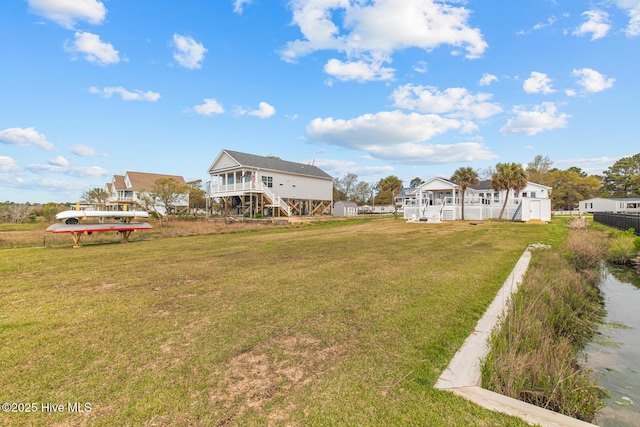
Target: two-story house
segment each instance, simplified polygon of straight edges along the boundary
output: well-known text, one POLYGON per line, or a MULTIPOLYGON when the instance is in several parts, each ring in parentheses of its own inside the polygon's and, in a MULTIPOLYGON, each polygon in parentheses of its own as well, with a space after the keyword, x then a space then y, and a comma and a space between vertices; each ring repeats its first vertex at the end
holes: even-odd
MULTIPOLYGON (((124 175, 114 175, 111 182, 106 184, 105 189, 109 196, 107 202, 114 210, 132 210, 138 206, 143 206, 141 202, 144 195, 154 190, 157 180, 167 178, 172 178, 180 185, 185 185, 185 179, 181 176, 160 174, 126 171, 124 175)), ((175 206, 177 210, 188 208, 189 202, 189 194, 186 192, 179 196, 175 206)), ((156 208, 160 214, 165 215, 164 207, 157 204, 156 208)))
POLYGON ((333 190, 333 178, 314 165, 286 161, 276 157, 261 156, 223 149, 208 169, 211 179, 207 186, 207 198, 220 200, 226 209, 236 214, 247 215, 281 216, 327 214, 331 214, 333 190))

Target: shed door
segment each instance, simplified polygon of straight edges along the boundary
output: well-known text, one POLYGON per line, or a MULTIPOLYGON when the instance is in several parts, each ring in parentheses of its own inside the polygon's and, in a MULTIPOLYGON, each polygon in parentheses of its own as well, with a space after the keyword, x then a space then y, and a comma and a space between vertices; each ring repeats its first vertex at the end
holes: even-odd
POLYGON ((530 203, 530 219, 538 220, 541 219, 541 201, 537 200, 532 200, 530 203))

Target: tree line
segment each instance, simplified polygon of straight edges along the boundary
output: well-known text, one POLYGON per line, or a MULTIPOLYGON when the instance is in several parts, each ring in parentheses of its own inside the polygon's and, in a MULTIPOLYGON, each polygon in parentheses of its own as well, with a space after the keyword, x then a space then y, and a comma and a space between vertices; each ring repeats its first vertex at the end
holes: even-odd
MULTIPOLYGON (((484 179, 491 179, 493 189, 520 192, 529 181, 553 188, 551 194, 552 210, 576 210, 579 201, 597 197, 610 198, 640 198, 640 153, 632 156, 621 158, 599 175, 590 175, 578 167, 574 166, 564 169, 552 167, 553 163, 548 156, 537 155, 533 160, 525 165, 514 163, 501 163, 481 171, 468 167, 461 167, 454 172, 450 179, 465 189, 484 179)), ((360 205, 365 204, 392 204, 394 199, 403 190, 403 182, 396 175, 391 175, 378 181, 361 181, 356 174, 350 173, 341 178, 334 178, 333 199, 337 201, 342 200, 353 201, 360 205)), ((189 182, 184 186, 170 181, 159 181, 150 193, 147 208, 152 210, 158 204, 162 204, 166 211, 170 212, 179 194, 189 192, 189 210, 194 211, 206 208, 206 193, 201 187, 202 181, 189 182)), ((39 217, 52 221, 56 213, 73 204, 60 204, 52 202, 44 204, 16 203, 8 201, 0 204, 0 222, 9 223, 21 223, 34 221, 39 217)), ((107 203, 108 193, 102 188, 94 188, 83 191, 81 197, 82 201, 99 205, 107 203)), ((415 188, 424 182, 420 177, 414 177, 408 187, 415 188)))

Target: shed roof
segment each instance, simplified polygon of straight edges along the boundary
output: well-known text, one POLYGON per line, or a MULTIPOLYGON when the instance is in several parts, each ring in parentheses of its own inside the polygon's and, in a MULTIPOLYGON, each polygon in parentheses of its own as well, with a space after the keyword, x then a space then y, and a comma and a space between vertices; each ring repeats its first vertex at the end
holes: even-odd
POLYGON ((357 205, 355 202, 351 201, 336 201, 334 205, 340 204, 346 207, 357 207, 357 205))

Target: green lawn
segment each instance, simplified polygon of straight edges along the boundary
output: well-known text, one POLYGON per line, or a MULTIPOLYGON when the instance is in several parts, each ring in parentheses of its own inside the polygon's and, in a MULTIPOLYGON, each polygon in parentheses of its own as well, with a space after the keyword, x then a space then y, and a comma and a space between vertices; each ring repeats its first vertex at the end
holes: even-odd
POLYGON ((332 224, 317 224, 287 229, 169 238, 114 244, 0 250, 0 394, 2 402, 36 403, 37 413, 0 413, 1 425, 286 425, 309 426, 352 425, 527 425, 520 420, 485 410, 447 392, 435 390, 433 385, 495 295, 528 243, 558 244, 565 232, 561 224, 542 225, 489 221, 475 226, 463 221, 440 224, 411 224, 388 218, 332 224), (90 403, 91 412, 68 413, 67 402, 90 403), (64 404, 65 413, 42 413, 42 403, 64 404))

